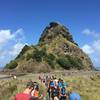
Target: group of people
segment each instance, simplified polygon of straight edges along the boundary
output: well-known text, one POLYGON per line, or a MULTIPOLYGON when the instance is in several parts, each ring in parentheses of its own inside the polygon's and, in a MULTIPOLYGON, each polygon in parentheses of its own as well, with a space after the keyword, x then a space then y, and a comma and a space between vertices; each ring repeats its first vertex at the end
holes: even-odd
POLYGON ((43 82, 45 85, 47 89, 48 95, 48 96, 47 100, 81 100, 81 98, 79 94, 74 91, 70 90, 69 92, 67 89, 67 87, 70 85, 66 82, 64 82, 64 80, 60 78, 58 80, 56 77, 52 76, 53 77, 47 76, 43 77, 43 78, 39 76, 39 81, 40 79, 42 83, 43 82))
POLYGON ((45 85, 45 90, 42 92, 48 93, 44 95, 41 93, 40 95, 39 92, 40 94, 39 85, 37 82, 31 82, 33 81, 28 82, 26 87, 24 91, 21 93, 15 95, 14 100, 41 100, 41 99, 43 100, 43 97, 45 97, 45 100, 81 100, 81 98, 79 94, 74 91, 70 91, 70 93, 67 89, 67 88, 69 85, 68 83, 63 81, 61 78, 57 79, 56 77, 52 76, 53 77, 48 76, 44 76, 44 77, 39 76, 39 80, 42 82, 40 83, 45 85))

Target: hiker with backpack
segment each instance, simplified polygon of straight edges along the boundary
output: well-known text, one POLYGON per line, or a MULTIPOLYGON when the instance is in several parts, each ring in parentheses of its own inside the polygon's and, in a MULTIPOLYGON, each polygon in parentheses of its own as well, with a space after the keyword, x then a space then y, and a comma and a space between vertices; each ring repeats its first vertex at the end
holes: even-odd
POLYGON ((67 96, 67 92, 65 87, 63 86, 62 85, 60 92, 60 100, 66 100, 67 96))
POLYGON ((61 78, 59 78, 58 83, 59 88, 61 89, 62 85, 61 78))
POLYGON ((51 94, 52 99, 54 100, 55 96, 57 100, 57 97, 59 99, 60 90, 58 86, 56 87, 55 87, 51 94))
POLYGON ((48 90, 47 90, 49 97, 49 99, 50 100, 50 98, 53 98, 51 97, 55 87, 54 79, 53 81, 52 77, 49 81, 48 86, 48 90))

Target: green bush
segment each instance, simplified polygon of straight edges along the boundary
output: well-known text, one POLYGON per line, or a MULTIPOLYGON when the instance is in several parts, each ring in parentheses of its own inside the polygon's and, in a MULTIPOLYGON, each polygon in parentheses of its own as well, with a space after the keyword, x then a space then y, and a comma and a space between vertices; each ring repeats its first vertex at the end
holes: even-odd
POLYGON ((55 59, 56 57, 52 54, 48 54, 46 58, 47 63, 53 68, 55 67, 55 59))
POLYGON ((52 54, 51 53, 47 55, 47 59, 55 60, 56 57, 52 54))
POLYGON ((75 57, 67 56, 68 59, 73 66, 72 65, 73 68, 82 69, 82 67, 83 65, 81 60, 77 57, 75 57))
POLYGON ((39 50, 38 49, 34 51, 33 54, 33 60, 34 58, 37 62, 41 62, 42 61, 45 56, 46 58, 47 53, 46 55, 46 50, 45 49, 39 50))
POLYGON ((78 70, 82 69, 82 67, 83 65, 81 60, 77 57, 72 57, 68 55, 69 56, 63 57, 58 59, 57 61, 59 65, 66 69, 75 68, 76 69, 80 69, 78 70))
POLYGON ((57 63, 62 67, 65 69, 71 69, 69 68, 73 66, 72 65, 67 58, 59 58, 58 60, 57 58, 57 63))
POLYGON ((17 63, 16 61, 11 61, 10 63, 6 65, 6 68, 11 69, 12 69, 16 68, 18 64, 17 63))
POLYGON ((28 53, 26 57, 26 59, 27 61, 31 59, 32 58, 32 54, 30 54, 28 53))

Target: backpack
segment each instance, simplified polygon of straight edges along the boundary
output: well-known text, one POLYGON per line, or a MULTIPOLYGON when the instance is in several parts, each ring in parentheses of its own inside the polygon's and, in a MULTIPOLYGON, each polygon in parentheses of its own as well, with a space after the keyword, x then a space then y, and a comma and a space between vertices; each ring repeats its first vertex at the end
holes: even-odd
POLYGON ((54 87, 55 85, 56 84, 52 81, 50 81, 50 87, 54 87))
POLYGON ((60 81, 58 84, 59 89, 60 88, 62 87, 62 83, 60 81))
POLYGON ((59 96, 59 91, 56 87, 53 92, 54 97, 55 96, 59 96))
POLYGON ((32 96, 37 97, 39 96, 37 95, 39 95, 37 90, 33 90, 32 92, 32 96))
POLYGON ((62 87, 61 90, 61 94, 60 92, 61 96, 66 96, 67 92, 66 94, 66 90, 65 87, 62 87))

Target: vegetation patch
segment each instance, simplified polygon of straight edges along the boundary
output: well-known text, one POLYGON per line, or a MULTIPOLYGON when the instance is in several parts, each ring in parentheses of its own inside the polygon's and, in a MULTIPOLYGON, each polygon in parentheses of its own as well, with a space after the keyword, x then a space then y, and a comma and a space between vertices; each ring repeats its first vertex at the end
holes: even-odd
POLYGON ((65 69, 72 69, 70 68, 82 69, 82 65, 83 67, 82 62, 79 58, 75 57, 67 56, 65 57, 61 57, 57 59, 57 63, 62 67, 65 69))
POLYGON ((9 69, 13 69, 17 67, 18 63, 15 61, 11 61, 10 63, 6 65, 6 68, 9 69))
POLYGON ((46 62, 52 67, 50 68, 55 68, 56 61, 55 63, 55 61, 56 57, 52 54, 48 54, 46 58, 46 62))
POLYGON ((30 49, 30 46, 26 45, 25 45, 22 50, 16 58, 17 59, 21 57, 24 53, 30 49))
POLYGON ((38 62, 42 62, 44 58, 46 55, 46 50, 44 49, 38 50, 38 49, 34 51, 33 55, 33 59, 34 59, 38 62))

